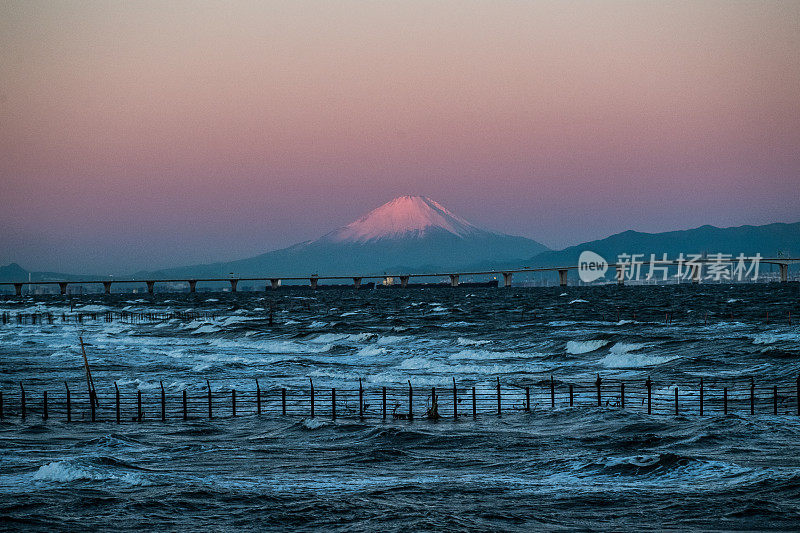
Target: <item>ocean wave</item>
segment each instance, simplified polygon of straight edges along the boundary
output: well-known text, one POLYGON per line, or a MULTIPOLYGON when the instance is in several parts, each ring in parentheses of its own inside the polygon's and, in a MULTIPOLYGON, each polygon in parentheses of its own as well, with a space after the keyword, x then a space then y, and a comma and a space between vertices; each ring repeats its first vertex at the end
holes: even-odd
POLYGON ((764 333, 753 336, 753 344, 759 345, 768 344, 772 344, 780 342, 795 342, 800 341, 800 334, 796 333, 764 333))
POLYGON ((624 352, 612 352, 601 360, 600 363, 607 368, 627 369, 648 367, 663 364, 679 358, 679 356, 649 356, 644 354, 640 354, 624 352))
POLYGON ((355 356, 364 357, 371 357, 376 356, 385 355, 387 352, 386 348, 375 346, 365 346, 356 352, 355 356))
POLYGON ((459 346, 480 346, 485 345, 491 343, 491 341, 487 340, 470 339, 462 337, 459 337, 456 342, 459 346))
POLYGON ((68 461, 56 461, 45 464, 39 467, 37 471, 33 474, 33 480, 40 481, 60 482, 65 483, 77 481, 109 481, 114 480, 133 485, 146 485, 150 483, 147 480, 143 479, 141 475, 128 472, 118 474, 108 471, 100 470, 93 467, 83 466, 78 466, 68 461))
POLYGON ((566 352, 573 355, 579 355, 595 351, 605 346, 611 342, 609 340, 599 339, 594 340, 578 341, 568 341, 566 344, 566 352))

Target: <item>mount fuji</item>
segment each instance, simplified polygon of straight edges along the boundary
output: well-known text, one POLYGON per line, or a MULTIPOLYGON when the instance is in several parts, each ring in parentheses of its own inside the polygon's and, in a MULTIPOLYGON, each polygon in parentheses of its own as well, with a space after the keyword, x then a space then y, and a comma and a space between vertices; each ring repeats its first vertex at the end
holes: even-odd
POLYGON ((179 277, 188 276, 206 277, 227 276, 230 272, 240 276, 275 276, 338 275, 398 273, 411 273, 441 269, 449 270, 463 268, 476 264, 505 263, 527 259, 549 249, 538 242, 525 238, 485 230, 456 215, 432 199, 421 196, 403 196, 394 199, 353 222, 316 239, 242 260, 170 269, 148 274, 154 277, 179 277))

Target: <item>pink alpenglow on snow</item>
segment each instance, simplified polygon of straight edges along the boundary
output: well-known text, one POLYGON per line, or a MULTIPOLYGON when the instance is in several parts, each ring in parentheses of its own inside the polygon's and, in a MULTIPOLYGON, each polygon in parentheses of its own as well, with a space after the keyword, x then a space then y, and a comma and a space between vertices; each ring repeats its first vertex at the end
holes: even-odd
POLYGON ((460 237, 484 231, 461 217, 453 213, 432 199, 422 196, 401 196, 373 210, 363 217, 327 235, 323 239, 333 242, 365 242, 379 239, 407 237, 413 234, 423 235, 432 228, 438 228, 460 237))

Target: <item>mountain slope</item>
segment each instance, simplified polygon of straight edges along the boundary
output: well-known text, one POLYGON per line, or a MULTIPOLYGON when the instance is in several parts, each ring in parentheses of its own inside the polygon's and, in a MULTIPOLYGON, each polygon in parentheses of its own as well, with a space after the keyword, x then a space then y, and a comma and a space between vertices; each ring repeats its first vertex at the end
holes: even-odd
POLYGON ((316 273, 323 275, 379 274, 386 272, 419 272, 440 269, 449 270, 484 261, 501 263, 525 258, 547 250, 545 246, 530 239, 484 230, 453 213, 429 198, 417 196, 403 196, 384 204, 363 217, 316 240, 305 242, 250 258, 237 261, 170 269, 146 274, 154 277, 221 276, 233 273, 239 276, 304 276, 316 273))
POLYGON ((657 233, 650 233, 627 231, 610 236, 606 238, 585 243, 558 251, 548 251, 529 258, 526 264, 545 266, 576 265, 581 251, 589 250, 599 254, 612 264, 620 254, 645 254, 645 260, 649 260, 652 252, 659 260, 665 252, 670 259, 675 259, 679 254, 722 253, 737 255, 741 253, 750 256, 760 253, 764 257, 775 257, 780 250, 785 256, 800 257, 800 222, 795 223, 777 223, 759 226, 746 225, 737 227, 722 228, 706 225, 695 229, 657 233))

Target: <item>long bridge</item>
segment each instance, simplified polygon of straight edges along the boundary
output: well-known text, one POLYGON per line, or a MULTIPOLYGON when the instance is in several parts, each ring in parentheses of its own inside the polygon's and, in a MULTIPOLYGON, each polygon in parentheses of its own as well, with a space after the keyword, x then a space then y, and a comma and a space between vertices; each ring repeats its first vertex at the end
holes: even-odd
MULTIPOLYGON (((37 286, 58 285, 61 294, 65 296, 69 285, 102 285, 106 294, 110 294, 113 284, 130 284, 145 283, 148 292, 152 294, 156 283, 187 283, 190 293, 194 293, 198 283, 229 283, 231 292, 236 292, 239 282, 265 282, 266 290, 279 288, 283 281, 308 281, 311 289, 317 289, 319 280, 352 280, 354 289, 360 288, 363 280, 383 280, 388 284, 395 279, 399 279, 401 287, 406 288, 410 278, 442 278, 449 279, 449 286, 457 287, 462 277, 473 276, 502 276, 504 287, 511 287, 513 274, 552 272, 558 274, 560 286, 567 286, 569 271, 580 269, 580 265, 550 267, 527 267, 515 269, 463 271, 455 272, 400 273, 337 275, 281 276, 195 278, 163 278, 142 279, 130 278, 71 280, 51 280, 0 282, 0 286, 13 286, 17 296, 21 295, 24 286, 37 286)), ((656 260, 657 268, 686 267, 688 276, 694 284, 702 282, 702 265, 715 264, 729 266, 740 262, 740 258, 703 258, 690 261, 666 260, 656 260)), ((788 282, 788 268, 790 264, 800 263, 800 258, 781 257, 775 258, 759 258, 759 265, 779 265, 781 282, 788 282)), ((644 266, 651 263, 630 261, 607 264, 608 269, 614 269, 616 282, 622 286, 625 282, 625 274, 635 268, 644 266)))

